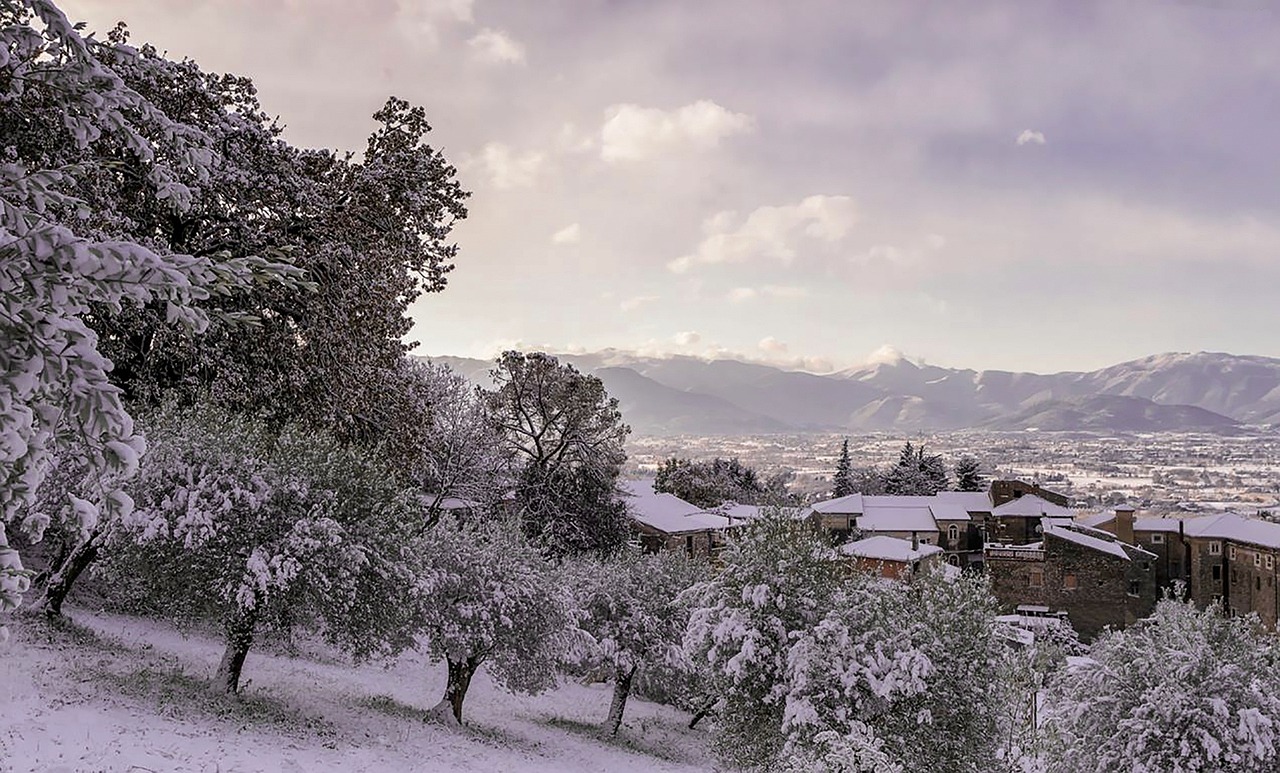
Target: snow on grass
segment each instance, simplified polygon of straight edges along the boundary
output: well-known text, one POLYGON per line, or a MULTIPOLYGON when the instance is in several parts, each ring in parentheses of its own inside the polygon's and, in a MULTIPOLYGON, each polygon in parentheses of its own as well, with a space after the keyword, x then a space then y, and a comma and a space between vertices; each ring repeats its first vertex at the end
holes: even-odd
POLYGON ((52 626, 34 618, 20 618, 11 625, 13 640, 0 651, 0 771, 59 773, 115 770, 192 772, 309 771, 702 771, 713 769, 703 729, 689 731, 687 714, 633 698, 618 738, 602 738, 596 729, 607 713, 610 696, 608 685, 585 686, 571 680, 550 693, 535 697, 511 696, 495 687, 482 669, 468 694, 462 731, 424 722, 425 710, 436 703, 444 688, 444 669, 413 653, 388 665, 352 666, 320 650, 303 654, 265 646, 252 650, 246 664, 244 694, 231 700, 213 692, 207 685, 223 649, 218 636, 177 630, 160 622, 75 610, 72 622, 52 626))

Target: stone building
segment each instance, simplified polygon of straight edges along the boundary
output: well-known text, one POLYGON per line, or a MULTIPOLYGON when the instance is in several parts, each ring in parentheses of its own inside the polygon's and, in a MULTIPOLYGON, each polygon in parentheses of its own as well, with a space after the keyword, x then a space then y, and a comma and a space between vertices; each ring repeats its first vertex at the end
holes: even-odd
POLYGON ((1149 614, 1158 597, 1155 575, 1154 554, 1140 547, 1119 541, 1113 534, 1080 525, 1065 518, 1044 518, 1041 525, 1041 541, 1029 544, 988 544, 985 550, 985 566, 992 583, 992 588, 1004 611, 1011 612, 1022 606, 1033 605, 1067 613, 1070 623, 1084 639, 1092 639, 1107 627, 1122 628, 1149 614))
POLYGON ((1028 544, 1040 541, 1042 522, 1047 518, 1069 518, 1073 512, 1066 507, 1042 498, 1034 494, 1026 494, 993 507, 986 521, 985 530, 987 541, 1010 544, 1028 544))
POLYGON ((836 542, 842 542, 854 536, 885 536, 943 548, 944 561, 955 566, 966 567, 980 562, 983 539, 983 529, 992 509, 988 495, 983 492, 940 492, 934 496, 851 495, 814 504, 809 511, 809 516, 817 526, 831 535, 836 542))
POLYGON ((1065 495, 1043 488, 1037 483, 1030 483, 1020 480, 992 480, 989 492, 992 505, 998 506, 1022 497, 1026 495, 1033 495, 1057 505, 1067 507, 1070 503, 1065 495))

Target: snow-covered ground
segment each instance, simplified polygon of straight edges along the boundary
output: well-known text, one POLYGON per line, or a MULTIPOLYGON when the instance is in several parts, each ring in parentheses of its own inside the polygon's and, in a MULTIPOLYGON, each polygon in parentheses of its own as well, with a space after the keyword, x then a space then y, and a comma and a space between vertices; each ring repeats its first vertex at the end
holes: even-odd
POLYGON ((222 651, 216 636, 183 632, 154 621, 73 610, 76 629, 51 631, 40 621, 19 619, 10 625, 12 641, 0 647, 0 771, 62 773, 85 771, 197 771, 213 773, 344 771, 701 771, 714 769, 703 729, 687 730, 687 714, 633 698, 618 739, 603 740, 594 728, 607 712, 610 692, 606 685, 586 686, 570 680, 551 693, 535 697, 512 696, 496 688, 481 670, 473 684, 465 708, 466 729, 458 730, 421 721, 425 709, 436 703, 443 689, 444 669, 412 654, 387 665, 352 666, 319 652, 293 656, 260 648, 251 652, 243 673, 248 682, 240 699, 230 701, 209 691, 207 681, 222 651))

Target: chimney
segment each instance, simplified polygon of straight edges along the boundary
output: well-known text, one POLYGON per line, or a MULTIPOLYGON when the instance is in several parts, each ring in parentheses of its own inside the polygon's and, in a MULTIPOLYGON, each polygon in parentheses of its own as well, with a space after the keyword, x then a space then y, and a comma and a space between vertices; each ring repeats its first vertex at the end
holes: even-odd
POLYGON ((1130 544, 1134 544, 1135 537, 1134 532, 1135 514, 1135 510, 1132 506, 1126 505, 1122 505, 1115 508, 1115 534, 1120 541, 1130 544))
POLYGON ((911 541, 912 551, 918 550, 919 546, 918 540, 918 536, 916 531, 911 531, 911 541))

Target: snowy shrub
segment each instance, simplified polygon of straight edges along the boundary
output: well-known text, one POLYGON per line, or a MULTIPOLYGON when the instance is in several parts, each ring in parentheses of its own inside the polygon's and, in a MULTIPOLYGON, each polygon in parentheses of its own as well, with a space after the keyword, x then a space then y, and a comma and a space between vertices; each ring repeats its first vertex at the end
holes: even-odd
POLYGON ((686 670, 681 643, 688 623, 689 609, 680 599, 682 592, 707 575, 707 566, 676 552, 643 554, 633 547, 607 562, 587 561, 576 567, 572 580, 579 629, 587 636, 573 658, 579 663, 607 671, 614 680, 615 689, 605 727, 610 733, 617 734, 628 698, 639 676, 649 676, 651 688, 662 689, 656 680, 666 677, 679 681, 681 671, 686 670))
POLYGON ((462 722, 464 699, 475 671, 483 664, 497 684, 515 692, 534 693, 553 687, 571 627, 571 599, 540 552, 526 541, 516 524, 495 520, 465 523, 445 515, 419 543, 420 576, 416 590, 419 596, 419 629, 425 651, 433 660, 446 662, 448 678, 444 696, 432 711, 439 718, 462 722))
POLYGON ((1129 771, 1140 773, 1197 773, 1203 771, 1274 771, 1280 764, 1276 749, 1280 727, 1280 657, 1273 636, 1261 630, 1255 616, 1226 618, 1217 606, 1201 611, 1188 604, 1168 597, 1160 602, 1152 616, 1125 630, 1106 633, 1091 646, 1086 657, 1072 659, 1066 672, 1051 683, 1046 699, 1045 728, 1053 740, 1047 760, 1048 771, 1067 773, 1129 771))
POLYGON ((362 657, 391 653, 412 645, 411 540, 420 517, 413 494, 398 489, 393 475, 355 448, 343 447, 319 433, 288 428, 278 436, 254 419, 205 407, 166 410, 147 425, 151 448, 130 488, 136 510, 110 538, 104 570, 138 606, 174 617, 219 621, 225 628, 228 648, 215 680, 225 691, 238 691, 241 669, 256 631, 265 626, 285 631, 304 626, 321 632, 329 641, 362 657))

